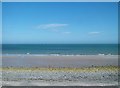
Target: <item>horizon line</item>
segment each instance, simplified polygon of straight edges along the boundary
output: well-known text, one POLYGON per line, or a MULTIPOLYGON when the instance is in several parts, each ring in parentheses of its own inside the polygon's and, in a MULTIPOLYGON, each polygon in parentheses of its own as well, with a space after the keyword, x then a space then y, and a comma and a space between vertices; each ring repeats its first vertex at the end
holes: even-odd
POLYGON ((120 44, 120 43, 1 43, 4 44, 120 44))
POLYGON ((31 0, 0 0, 0 2, 119 2, 119 0, 33 0, 35 1, 31 0))

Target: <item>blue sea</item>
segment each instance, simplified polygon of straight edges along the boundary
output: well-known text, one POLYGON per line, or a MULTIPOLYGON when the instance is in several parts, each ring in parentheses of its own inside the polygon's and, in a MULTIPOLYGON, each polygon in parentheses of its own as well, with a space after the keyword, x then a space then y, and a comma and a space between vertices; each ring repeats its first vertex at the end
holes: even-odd
POLYGON ((2 54, 32 54, 47 55, 100 55, 98 54, 107 55, 118 55, 118 45, 116 44, 3 44, 2 47, 2 54))

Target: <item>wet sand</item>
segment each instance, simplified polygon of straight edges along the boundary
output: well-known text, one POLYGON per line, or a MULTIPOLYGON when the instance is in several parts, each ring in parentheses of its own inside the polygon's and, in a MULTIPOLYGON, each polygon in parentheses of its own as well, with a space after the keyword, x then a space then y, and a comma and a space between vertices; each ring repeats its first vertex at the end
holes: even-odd
POLYGON ((9 66, 18 67, 74 67, 72 68, 77 67, 79 68, 80 67, 98 66, 108 66, 112 65, 113 66, 117 66, 118 64, 118 56, 116 55, 88 55, 72 56, 41 56, 37 55, 39 56, 35 55, 37 56, 33 55, 22 55, 18 56, 17 54, 16 56, 14 55, 9 56, 11 55, 6 56, 8 55, 4 56, 3 54, 2 59, 2 66, 5 67, 11 67, 9 66))

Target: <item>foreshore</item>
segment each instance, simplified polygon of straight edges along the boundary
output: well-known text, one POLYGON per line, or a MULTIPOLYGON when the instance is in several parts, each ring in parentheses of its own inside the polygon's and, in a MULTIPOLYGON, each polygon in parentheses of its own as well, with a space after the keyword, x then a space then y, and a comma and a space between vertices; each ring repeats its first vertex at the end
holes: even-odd
POLYGON ((3 55, 2 58, 3 63, 2 74, 2 85, 7 86, 50 86, 117 86, 118 84, 118 56, 116 55, 88 55, 70 56, 44 56, 24 55, 20 56, 12 55, 3 55))
POLYGON ((75 68, 84 67, 99 66, 110 66, 110 65, 114 66, 118 66, 118 55, 80 55, 76 56, 78 55, 74 56, 48 56, 32 55, 3 55, 2 58, 2 66, 5 67, 12 67, 10 66, 17 67, 48 67, 46 68, 51 67, 71 67, 75 68))

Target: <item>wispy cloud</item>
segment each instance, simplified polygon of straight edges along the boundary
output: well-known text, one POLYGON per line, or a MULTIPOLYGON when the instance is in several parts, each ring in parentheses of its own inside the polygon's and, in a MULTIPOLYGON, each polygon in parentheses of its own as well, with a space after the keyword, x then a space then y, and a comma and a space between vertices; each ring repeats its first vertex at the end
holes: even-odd
POLYGON ((68 26, 68 24, 40 24, 42 25, 38 25, 37 28, 38 29, 58 29, 62 27, 68 26))
POLYGON ((95 35, 100 34, 100 32, 95 32, 97 31, 93 32, 89 32, 88 34, 95 35))
POLYGON ((63 32, 63 34, 71 34, 71 32, 63 32))

